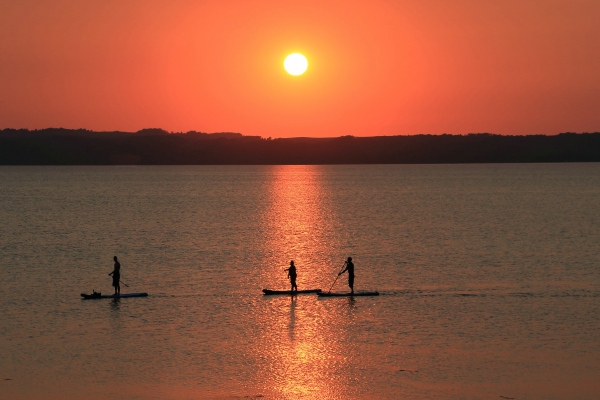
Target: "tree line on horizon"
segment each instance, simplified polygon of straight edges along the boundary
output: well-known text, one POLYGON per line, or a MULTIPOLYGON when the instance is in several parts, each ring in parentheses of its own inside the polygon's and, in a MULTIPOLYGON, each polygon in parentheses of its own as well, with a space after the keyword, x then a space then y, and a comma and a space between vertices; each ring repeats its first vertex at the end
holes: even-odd
POLYGON ((247 136, 233 132, 205 133, 196 131, 172 133, 157 128, 145 129, 135 132, 99 132, 82 129, 49 128, 40 130, 12 129, 0 130, 0 165, 278 165, 301 164, 433 164, 458 163, 600 162, 600 132, 588 133, 576 133, 568 132, 555 135, 528 135, 518 136, 483 133, 460 135, 443 134, 439 135, 424 134, 403 136, 386 136, 364 137, 346 136, 327 138, 263 138, 259 136, 247 136))

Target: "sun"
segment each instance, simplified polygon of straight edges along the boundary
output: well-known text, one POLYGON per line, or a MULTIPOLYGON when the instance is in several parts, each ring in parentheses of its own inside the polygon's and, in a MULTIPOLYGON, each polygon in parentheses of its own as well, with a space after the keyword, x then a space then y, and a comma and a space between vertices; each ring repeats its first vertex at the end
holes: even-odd
POLYGON ((291 75, 296 76, 302 75, 306 70, 308 66, 308 62, 305 56, 299 53, 292 53, 287 56, 284 62, 284 67, 287 72, 291 75))

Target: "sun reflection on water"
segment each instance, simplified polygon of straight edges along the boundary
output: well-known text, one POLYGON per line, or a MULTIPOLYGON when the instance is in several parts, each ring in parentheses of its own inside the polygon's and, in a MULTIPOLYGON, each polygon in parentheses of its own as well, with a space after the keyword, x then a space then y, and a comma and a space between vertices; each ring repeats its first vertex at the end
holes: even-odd
MULTIPOLYGON (((298 295, 290 298, 286 296, 265 297, 257 322, 261 327, 261 337, 254 350, 256 357, 262 358, 258 379, 267 393, 271 393, 277 398, 343 398, 346 385, 344 350, 336 339, 340 324, 324 315, 322 305, 314 295, 298 295)), ((289 285, 283 268, 293 259, 298 267, 298 289, 323 288, 325 279, 329 279, 330 269, 325 266, 335 244, 331 229, 332 212, 324 196, 319 166, 282 166, 274 168, 270 189, 270 206, 262 221, 265 261, 261 268, 261 281, 273 289, 287 289, 289 285)))

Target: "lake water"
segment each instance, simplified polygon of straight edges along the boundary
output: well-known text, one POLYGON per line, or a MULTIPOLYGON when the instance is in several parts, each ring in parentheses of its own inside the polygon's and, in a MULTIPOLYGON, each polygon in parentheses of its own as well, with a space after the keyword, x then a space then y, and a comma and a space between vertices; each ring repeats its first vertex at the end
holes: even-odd
MULTIPOLYGON (((598 399, 600 382, 600 164, 502 165, 74 167, 0 167, 0 305, 0 398, 5 399, 305 399, 598 399), (325 299, 312 295, 262 296, 261 289, 288 289, 285 269, 293 258, 298 268, 298 287, 329 290, 348 255, 354 257, 357 290, 379 290, 381 296, 325 299), (112 257, 117 254, 122 264, 123 293, 148 291, 148 298, 81 300, 80 293, 111 293, 112 257)), ((348 291, 346 275, 336 281, 332 291, 348 291)))

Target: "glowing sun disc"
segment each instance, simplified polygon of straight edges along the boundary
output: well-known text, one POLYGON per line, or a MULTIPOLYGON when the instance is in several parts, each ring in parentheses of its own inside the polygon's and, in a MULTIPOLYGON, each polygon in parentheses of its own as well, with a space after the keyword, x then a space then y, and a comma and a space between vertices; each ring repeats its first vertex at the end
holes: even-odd
POLYGON ((296 53, 292 53, 286 57, 284 63, 284 67, 287 72, 291 75, 297 76, 303 74, 306 70, 308 66, 308 62, 306 58, 302 54, 296 53))

